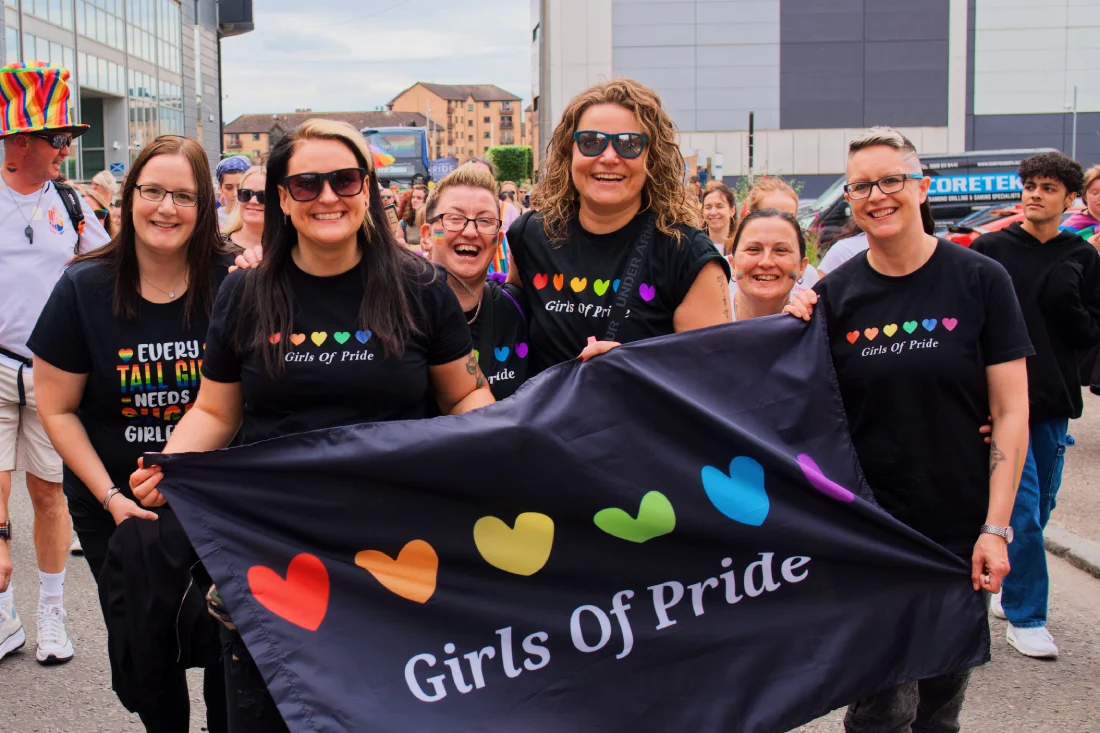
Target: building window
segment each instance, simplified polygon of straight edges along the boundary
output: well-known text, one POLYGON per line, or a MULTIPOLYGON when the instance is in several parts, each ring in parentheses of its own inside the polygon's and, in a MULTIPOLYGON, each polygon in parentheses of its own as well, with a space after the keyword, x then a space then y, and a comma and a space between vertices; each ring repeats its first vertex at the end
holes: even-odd
POLYGON ((490 123, 490 117, 486 116, 483 119, 483 123, 488 124, 490 123))
POLYGON ((468 126, 471 127, 474 125, 474 121, 471 119, 472 120, 468 120, 468 126))
POLYGON ((255 141, 259 141, 260 139, 260 133, 252 133, 252 140, 255 141))
POLYGON ((474 111, 474 105, 471 103, 467 105, 467 111, 471 111, 470 112, 474 111))
POLYGON ((483 133, 483 137, 487 139, 491 139, 491 133, 488 131, 487 131, 483 133))
POLYGON ((483 107, 486 109, 490 108, 490 102, 486 101, 484 102, 483 103, 483 107))
POLYGON ((468 142, 473 142, 474 140, 474 136, 472 135, 468 135, 468 142))
POLYGON ((532 32, 532 42, 536 42, 538 40, 540 28, 540 25, 536 25, 532 32))

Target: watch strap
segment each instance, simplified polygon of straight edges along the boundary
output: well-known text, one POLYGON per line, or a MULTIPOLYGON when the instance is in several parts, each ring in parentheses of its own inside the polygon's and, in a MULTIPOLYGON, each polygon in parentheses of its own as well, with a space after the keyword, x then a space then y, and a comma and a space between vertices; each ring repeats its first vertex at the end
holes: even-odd
POLYGON ((0 540, 6 540, 10 541, 12 537, 12 526, 10 520, 6 520, 0 523, 0 540))
POLYGON ((999 536, 1009 542, 1009 538, 1010 528, 1006 527, 1001 527, 994 525, 990 525, 986 524, 981 526, 980 531, 979 529, 980 534, 991 534, 999 536))
POLYGON ((108 505, 111 499, 116 495, 121 493, 121 490, 116 487, 111 487, 106 494, 103 502, 103 506, 104 510, 108 510, 108 505))

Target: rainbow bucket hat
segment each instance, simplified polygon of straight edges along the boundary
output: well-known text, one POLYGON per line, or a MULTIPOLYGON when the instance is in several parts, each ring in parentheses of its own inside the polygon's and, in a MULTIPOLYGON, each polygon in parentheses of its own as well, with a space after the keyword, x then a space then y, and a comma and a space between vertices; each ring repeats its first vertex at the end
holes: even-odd
POLYGON ((67 83, 70 76, 69 70, 38 61, 11 64, 0 69, 0 138, 17 134, 51 131, 70 132, 75 138, 87 131, 91 126, 75 123, 69 104, 70 89, 67 83))

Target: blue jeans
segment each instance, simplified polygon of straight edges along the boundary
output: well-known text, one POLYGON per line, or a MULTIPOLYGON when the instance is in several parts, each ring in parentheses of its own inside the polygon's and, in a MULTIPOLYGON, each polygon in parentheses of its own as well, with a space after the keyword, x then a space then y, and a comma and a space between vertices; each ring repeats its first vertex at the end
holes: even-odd
POLYGON ((1074 440, 1068 433, 1068 419, 1031 424, 1028 451, 1015 501, 1011 522, 1015 534, 1014 541, 1008 548, 1011 571, 1003 582, 1002 605, 1009 622, 1016 628, 1035 628, 1045 626, 1047 621, 1049 581, 1043 533, 1055 505, 1057 493, 1061 483, 1066 447, 1074 445, 1074 440))

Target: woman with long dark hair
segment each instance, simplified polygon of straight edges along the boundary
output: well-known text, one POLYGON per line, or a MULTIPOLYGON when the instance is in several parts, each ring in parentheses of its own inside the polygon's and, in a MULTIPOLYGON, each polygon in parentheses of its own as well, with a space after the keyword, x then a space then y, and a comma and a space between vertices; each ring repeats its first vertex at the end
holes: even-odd
POLYGON ((702 204, 703 216, 706 226, 707 233, 718 251, 725 255, 731 255, 734 236, 738 227, 738 220, 735 195, 723 182, 713 182, 707 186, 703 195, 702 204))
MULTIPOLYGON (((443 414, 459 414, 494 402, 487 381, 478 366, 464 312, 445 279, 430 263, 400 247, 388 226, 364 137, 347 123, 310 119, 276 145, 268 160, 263 259, 257 267, 230 273, 218 296, 207 337, 202 386, 196 403, 171 436, 164 453, 213 450, 226 447, 237 434, 246 443, 297 432, 352 424, 425 417, 429 389, 443 414)), ((230 731, 287 730, 240 635, 226 626, 223 636, 230 731)), ((144 506, 160 506, 165 500, 156 489, 162 475, 156 466, 136 470, 129 482, 144 506)))
MULTIPOLYGON (((185 412, 194 406, 199 377, 195 367, 201 362, 211 310, 229 261, 217 232, 215 196, 205 152, 195 140, 167 135, 156 139, 138 155, 122 190, 122 229, 108 245, 77 257, 58 282, 28 343, 35 356, 34 376, 41 420, 65 465, 63 484, 74 526, 92 573, 101 584, 109 543, 118 526, 128 520, 155 520, 159 516, 137 504, 126 480, 136 460, 146 451, 159 451, 185 412)), ((189 699, 183 668, 175 669, 175 646, 165 652, 168 681, 148 680, 164 689, 150 705, 136 709, 149 731, 188 731, 189 699)), ((220 661, 207 670, 208 727, 213 731, 225 731, 223 686, 220 661)), ((147 577, 149 595, 163 591, 175 602, 184 596, 190 579, 186 572, 172 577, 147 577)), ((183 534, 178 525, 162 521, 160 531, 183 534)), ((160 623, 175 628, 175 605, 160 623)), ((118 663, 112 643, 112 667, 118 663)), ((179 557, 183 569, 192 563, 179 557)))
POLYGON ((583 91, 569 103, 547 147, 546 172, 535 191, 532 211, 518 219, 506 235, 516 266, 509 269, 509 281, 522 286, 531 320, 532 373, 579 356, 585 360, 621 343, 730 322, 729 265, 702 231, 698 201, 689 196, 683 180, 684 162, 677 141, 676 128, 654 91, 630 79, 615 79, 583 91))

